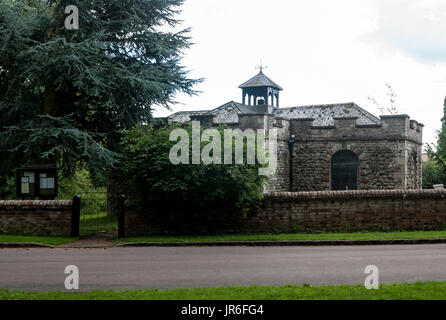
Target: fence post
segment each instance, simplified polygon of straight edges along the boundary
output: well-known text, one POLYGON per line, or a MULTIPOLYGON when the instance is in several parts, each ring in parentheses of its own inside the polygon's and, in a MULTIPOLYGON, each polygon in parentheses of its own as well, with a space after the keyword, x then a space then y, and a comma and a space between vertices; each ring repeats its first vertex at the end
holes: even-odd
POLYGON ((125 204, 126 196, 124 195, 120 195, 119 198, 119 202, 120 208, 119 206, 118 221, 118 237, 120 238, 125 237, 125 230, 124 226, 125 220, 124 222, 125 216, 125 204))
POLYGON ((80 233, 79 231, 80 223, 80 214, 81 196, 76 194, 73 198, 72 207, 72 211, 71 232, 71 237, 78 237, 80 233))

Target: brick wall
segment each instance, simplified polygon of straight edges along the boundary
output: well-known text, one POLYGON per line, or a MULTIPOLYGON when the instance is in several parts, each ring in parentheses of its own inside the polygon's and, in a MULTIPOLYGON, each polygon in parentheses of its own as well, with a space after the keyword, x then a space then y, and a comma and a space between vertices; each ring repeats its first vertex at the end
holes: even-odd
POLYGON ((72 216, 72 200, 54 201, 23 201, 15 200, 13 201, 0 201, 0 234, 21 235, 54 236, 70 236, 71 232, 72 216))
MULTIPOLYGON (((272 193, 266 195, 262 205, 257 211, 242 219, 224 218, 224 212, 220 212, 220 218, 214 218, 207 223, 209 232, 228 233, 245 233, 296 232, 306 230, 337 231, 385 230, 390 229, 420 230, 446 227, 446 190, 362 190, 360 191, 330 191, 287 193, 272 193)), ((125 213, 124 224, 125 236, 139 236, 169 234, 186 234, 198 232, 197 222, 192 220, 178 221, 171 219, 166 219, 162 221, 153 219, 150 214, 139 214, 134 209, 127 207, 125 213)))

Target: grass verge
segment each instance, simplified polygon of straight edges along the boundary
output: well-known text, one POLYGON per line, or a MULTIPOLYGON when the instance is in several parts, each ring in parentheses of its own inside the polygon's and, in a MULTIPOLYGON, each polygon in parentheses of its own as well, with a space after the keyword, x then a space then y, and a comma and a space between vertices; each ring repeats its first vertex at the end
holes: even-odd
POLYGON ((50 245, 59 245, 69 243, 78 240, 78 238, 62 237, 52 237, 30 236, 26 236, 6 235, 0 235, 0 243, 36 243, 50 245))
POLYGON ((331 233, 309 234, 274 234, 252 235, 230 235, 208 236, 160 236, 148 237, 126 238, 119 239, 118 242, 122 243, 141 242, 204 242, 227 241, 270 241, 317 240, 377 240, 400 239, 433 239, 446 238, 446 231, 415 231, 413 232, 372 232, 350 233, 331 233))
POLYGON ((118 226, 118 221, 116 216, 108 216, 106 212, 101 212, 101 213, 89 215, 81 215, 80 220, 80 232, 81 236, 85 236, 99 233, 104 231, 117 230, 118 226))
POLYGON ((80 293, 62 292, 25 292, 0 289, 0 300, 108 300, 428 300, 446 300, 446 282, 416 282, 418 283, 381 285, 379 290, 366 290, 363 285, 321 286, 303 286, 289 285, 277 287, 268 286, 230 287, 188 289, 155 290, 104 290, 80 293))

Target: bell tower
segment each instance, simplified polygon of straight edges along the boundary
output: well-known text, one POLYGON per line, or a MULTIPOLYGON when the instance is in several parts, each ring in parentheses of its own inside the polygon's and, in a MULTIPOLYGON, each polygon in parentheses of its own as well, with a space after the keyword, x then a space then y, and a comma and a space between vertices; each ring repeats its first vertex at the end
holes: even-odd
POLYGON ((279 92, 283 90, 281 87, 265 75, 263 72, 264 67, 261 64, 259 67, 260 71, 257 75, 252 78, 238 87, 242 89, 242 103, 246 105, 268 105, 279 108, 279 92))

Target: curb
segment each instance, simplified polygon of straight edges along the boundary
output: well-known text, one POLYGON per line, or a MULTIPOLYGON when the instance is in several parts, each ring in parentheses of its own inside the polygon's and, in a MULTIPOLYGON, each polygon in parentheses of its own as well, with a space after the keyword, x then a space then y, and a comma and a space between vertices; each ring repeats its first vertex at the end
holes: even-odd
POLYGON ((63 249, 102 249, 115 248, 118 246, 116 245, 82 245, 76 246, 62 245, 59 245, 54 247, 54 248, 63 249))
POLYGON ((307 240, 285 241, 225 241, 203 242, 144 242, 124 243, 108 246, 101 245, 95 246, 78 246, 58 245, 58 246, 35 243, 0 243, 0 249, 5 248, 35 248, 68 249, 96 249, 142 247, 226 247, 230 246, 239 247, 245 246, 254 247, 280 247, 305 246, 309 247, 314 246, 368 246, 391 245, 408 245, 431 244, 446 244, 446 238, 440 239, 400 239, 378 240, 307 240))
POLYGON ((22 243, 0 243, 0 248, 55 248, 55 246, 31 242, 31 243, 24 242, 22 243))
POLYGON ((199 247, 212 246, 216 247, 229 246, 289 246, 354 246, 377 245, 405 245, 428 244, 442 244, 446 243, 446 238, 441 239, 400 239, 378 240, 316 240, 276 241, 226 241, 204 242, 145 242, 125 243, 117 244, 117 247, 199 247))

